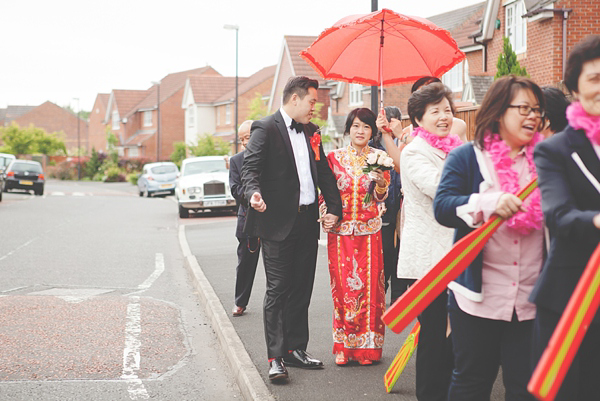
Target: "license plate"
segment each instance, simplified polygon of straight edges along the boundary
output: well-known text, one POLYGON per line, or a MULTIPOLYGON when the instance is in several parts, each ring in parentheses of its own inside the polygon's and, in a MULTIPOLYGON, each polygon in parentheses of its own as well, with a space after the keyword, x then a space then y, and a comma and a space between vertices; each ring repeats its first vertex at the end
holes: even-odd
POLYGON ((214 206, 212 207, 219 206, 224 206, 226 205, 226 201, 224 200, 216 200, 214 201, 204 201, 204 206, 209 207, 214 206))
POLYGON ((22 185, 33 185, 33 182, 31 181, 27 181, 21 180, 19 183, 22 185))
POLYGON ((173 184, 162 184, 161 183, 160 188, 173 188, 173 184))

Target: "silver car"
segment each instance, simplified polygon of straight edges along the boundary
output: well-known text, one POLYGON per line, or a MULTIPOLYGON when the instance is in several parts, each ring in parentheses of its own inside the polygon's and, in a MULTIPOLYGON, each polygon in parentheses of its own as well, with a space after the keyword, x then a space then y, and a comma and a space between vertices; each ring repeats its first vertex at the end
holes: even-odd
POLYGON ((145 196, 149 197, 160 194, 174 194, 175 192, 176 181, 179 171, 176 165, 171 162, 158 162, 144 165, 142 172, 137 181, 139 196, 145 196))

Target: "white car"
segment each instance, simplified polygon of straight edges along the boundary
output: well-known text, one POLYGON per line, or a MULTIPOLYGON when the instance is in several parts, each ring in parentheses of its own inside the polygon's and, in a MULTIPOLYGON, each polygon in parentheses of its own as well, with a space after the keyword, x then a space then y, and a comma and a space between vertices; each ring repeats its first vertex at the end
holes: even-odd
POLYGON ((224 156, 204 156, 189 158, 183 160, 175 191, 178 204, 179 214, 180 218, 185 218, 189 217, 189 211, 199 212, 208 209, 212 211, 219 210, 236 210, 236 203, 231 193, 229 185, 229 170, 224 156))

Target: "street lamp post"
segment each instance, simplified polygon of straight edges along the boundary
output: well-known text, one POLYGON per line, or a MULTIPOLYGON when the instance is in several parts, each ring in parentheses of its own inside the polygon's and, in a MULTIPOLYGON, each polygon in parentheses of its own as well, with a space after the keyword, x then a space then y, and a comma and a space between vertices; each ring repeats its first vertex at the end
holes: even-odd
MULTIPOLYGON (((379 114, 378 105, 378 87, 376 86, 371 86, 371 108, 373 112, 377 115, 379 114)), ((378 11, 378 0, 371 0, 371 11, 373 12, 378 11)), ((383 92, 383 87, 382 90, 383 92)))
POLYGON ((235 144, 234 148, 236 155, 238 152, 238 41, 239 25, 225 25, 224 28, 236 31, 236 65, 235 88, 235 144))
POLYGON ((157 107, 156 105, 157 111, 157 142, 156 161, 159 162, 160 160, 160 106, 160 81, 156 82, 157 81, 152 81, 152 85, 153 84, 157 86, 157 107))
POLYGON ((80 152, 81 148, 80 143, 80 112, 80 107, 79 98, 75 98, 73 99, 77 101, 77 153, 77 159, 78 157, 77 166, 78 180, 81 180, 81 171, 80 152))

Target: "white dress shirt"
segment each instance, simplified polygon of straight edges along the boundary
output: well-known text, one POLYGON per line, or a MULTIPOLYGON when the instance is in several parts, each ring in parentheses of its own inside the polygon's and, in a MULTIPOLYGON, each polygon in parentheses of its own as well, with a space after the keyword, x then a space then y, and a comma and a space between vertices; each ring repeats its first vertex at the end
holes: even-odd
POLYGON ((297 133, 296 129, 291 129, 292 118, 280 107, 280 112, 287 128, 292 147, 300 185, 300 194, 299 205, 308 205, 314 203, 316 198, 314 184, 311 173, 310 166, 310 156, 306 139, 304 133, 297 133))

